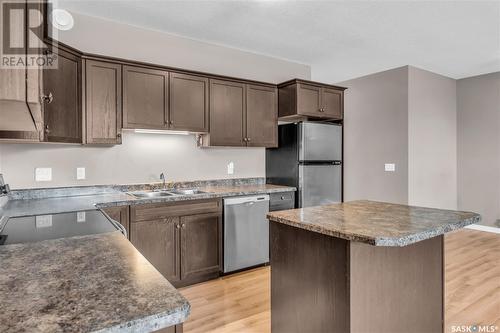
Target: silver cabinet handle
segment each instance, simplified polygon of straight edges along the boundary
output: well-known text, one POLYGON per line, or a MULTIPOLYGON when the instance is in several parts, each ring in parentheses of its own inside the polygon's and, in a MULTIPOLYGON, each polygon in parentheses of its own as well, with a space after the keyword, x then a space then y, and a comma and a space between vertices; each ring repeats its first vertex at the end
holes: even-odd
POLYGON ((185 226, 185 223, 182 223, 181 227, 184 228, 185 228, 186 224, 185 226))
POLYGON ((52 103, 53 99, 53 95, 50 91, 48 95, 42 95, 41 98, 42 102, 44 102, 48 104, 52 103))
POLYGON ((176 224, 176 228, 179 229, 181 228, 180 224, 176 224))

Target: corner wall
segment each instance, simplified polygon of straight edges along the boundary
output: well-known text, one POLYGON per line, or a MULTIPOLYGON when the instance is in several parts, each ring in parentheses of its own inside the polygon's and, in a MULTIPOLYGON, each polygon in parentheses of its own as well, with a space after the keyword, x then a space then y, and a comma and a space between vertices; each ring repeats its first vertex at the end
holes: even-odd
MULTIPOLYGON (((73 185, 131 183, 157 181, 160 173, 165 172, 168 180, 188 180, 249 177, 265 177, 265 148, 196 148, 194 136, 181 136, 127 133, 123 136, 123 144, 115 147, 89 147, 77 145, 55 144, 0 144, 0 153, 1 169, 12 188, 67 186, 73 185), (53 172, 53 182, 34 182, 34 171, 35 167, 51 167, 53 172), (86 167, 87 179, 83 181, 76 181, 76 167, 86 167), (227 175, 226 166, 231 160, 235 163, 235 171, 233 175, 227 175)), ((72 12, 76 23, 72 30, 59 33, 59 40, 86 52, 230 76, 276 83, 295 78, 310 79, 310 66, 176 36, 92 17, 72 12)))
POLYGON ((500 217, 500 72, 462 79, 457 81, 458 147, 458 209, 475 211, 483 215, 481 224, 500 227, 497 221, 500 217))
POLYGON ((345 200, 367 199, 456 210, 457 203, 456 110, 456 84, 455 80, 410 66, 406 66, 339 83, 347 88, 345 97, 344 172, 344 190, 345 200), (393 163, 397 166, 394 172, 384 171, 384 163, 393 163))
POLYGON ((412 205, 448 209, 457 209, 457 107, 456 80, 427 71, 410 66, 408 73, 409 77, 408 84, 408 154, 409 158, 408 181, 408 203, 412 205))
POLYGON ((406 204, 408 200, 408 66, 394 69, 339 83, 340 85, 348 87, 345 94, 344 143, 344 200, 368 199, 406 204), (384 163, 396 163, 396 172, 384 172, 384 163))

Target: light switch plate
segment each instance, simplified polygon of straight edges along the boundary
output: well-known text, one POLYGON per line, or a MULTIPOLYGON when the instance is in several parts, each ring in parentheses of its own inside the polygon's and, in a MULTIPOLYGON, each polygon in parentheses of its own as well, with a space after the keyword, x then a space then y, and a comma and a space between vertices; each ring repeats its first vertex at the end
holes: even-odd
POLYGON ((394 163, 385 163, 385 171, 390 172, 394 172, 396 168, 394 163))
POLYGON ((77 222, 79 223, 86 222, 86 212, 84 211, 80 211, 82 212, 77 212, 77 222))
POLYGON ((227 168, 227 174, 231 175, 234 174, 234 164, 235 163, 232 162, 228 163, 227 168))
POLYGON ((52 168, 35 168, 35 181, 51 181, 52 179, 52 168))
POLYGON ((77 180, 85 180, 86 178, 86 171, 85 167, 78 167, 76 171, 77 171, 77 180))
POLYGON ((44 228, 51 227, 52 225, 52 215, 42 215, 40 216, 35 216, 35 225, 37 229, 40 228, 44 228))

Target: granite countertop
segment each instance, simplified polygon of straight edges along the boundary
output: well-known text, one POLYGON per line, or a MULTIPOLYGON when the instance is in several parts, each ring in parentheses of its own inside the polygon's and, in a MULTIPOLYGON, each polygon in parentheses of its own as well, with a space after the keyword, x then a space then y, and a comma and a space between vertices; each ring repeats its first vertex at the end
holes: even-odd
POLYGON ((471 224, 478 223, 481 219, 480 215, 475 213, 427 208, 363 200, 337 204, 274 212, 268 214, 269 220, 299 228, 323 234, 348 240, 366 243, 377 246, 404 246, 444 234, 451 231, 459 229, 471 224))
MULTIPOLYGON (((0 246, 0 299, 2 303, 0 314, 0 332, 141 332, 152 331, 184 322, 189 314, 191 306, 162 275, 118 232, 0 246)), ((194 182, 175 184, 180 187, 196 187, 205 193, 154 198, 136 198, 125 191, 159 189, 159 184, 92 186, 44 189, 14 190, 10 196, 10 200, 3 200, 0 204, 0 222, 13 217, 63 213, 115 206, 204 199, 279 192, 296 191, 293 187, 270 185, 264 184, 262 179, 238 179, 230 183, 216 181, 194 182)))
POLYGON ((0 332, 135 332, 152 331, 184 322, 190 312, 190 306, 186 299, 145 259, 120 232, 111 232, 103 234, 50 240, 33 243, 8 245, 0 247, 0 296, 2 311, 0 311, 0 332))
POLYGON ((155 198, 137 198, 120 190, 113 190, 102 193, 90 194, 87 189, 84 195, 80 195, 81 191, 78 187, 66 192, 67 196, 41 198, 37 197, 24 199, 10 200, 2 207, 2 213, 0 216, 12 217, 34 215, 52 214, 59 213, 86 210, 116 206, 143 204, 203 199, 227 197, 249 195, 295 191, 294 187, 265 184, 243 184, 241 185, 231 185, 221 186, 217 185, 196 187, 205 193, 189 195, 179 195, 155 198))

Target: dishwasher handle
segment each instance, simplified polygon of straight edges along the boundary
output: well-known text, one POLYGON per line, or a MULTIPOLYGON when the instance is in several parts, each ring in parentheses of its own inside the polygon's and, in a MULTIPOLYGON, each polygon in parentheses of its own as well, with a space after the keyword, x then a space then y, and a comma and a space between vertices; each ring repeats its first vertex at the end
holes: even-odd
POLYGON ((224 199, 224 206, 239 205, 243 204, 248 205, 252 205, 256 203, 263 202, 269 202, 270 198, 269 195, 265 194, 267 195, 248 196, 231 198, 224 199))

